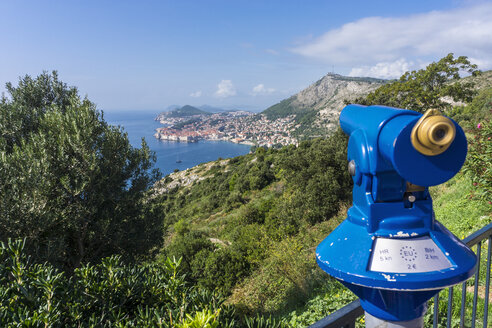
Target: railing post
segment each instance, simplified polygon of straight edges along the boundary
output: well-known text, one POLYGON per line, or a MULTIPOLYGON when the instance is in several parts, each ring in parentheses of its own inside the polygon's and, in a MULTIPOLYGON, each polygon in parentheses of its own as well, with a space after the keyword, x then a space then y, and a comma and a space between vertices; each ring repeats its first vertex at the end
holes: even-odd
POLYGON ((483 327, 487 327, 488 317, 488 304, 489 300, 490 282, 491 260, 492 238, 492 236, 489 236, 488 241, 487 263, 486 268, 486 280, 485 291, 484 310, 483 327))
POLYGON ((436 328, 437 328, 438 321, 439 307, 439 293, 437 293, 434 298, 434 306, 433 323, 433 327, 436 328))
POLYGON ((477 247, 477 252, 476 250, 477 257, 479 261, 475 275, 474 288, 473 308, 472 311, 472 323, 470 327, 475 328, 476 314, 477 308, 478 294, 478 290, 479 276, 480 268, 481 248, 481 241, 479 241, 476 247, 477 247))
POLYGON ((453 295, 453 287, 450 287, 448 290, 449 295, 448 297, 447 322, 447 328, 451 328, 452 314, 453 295))

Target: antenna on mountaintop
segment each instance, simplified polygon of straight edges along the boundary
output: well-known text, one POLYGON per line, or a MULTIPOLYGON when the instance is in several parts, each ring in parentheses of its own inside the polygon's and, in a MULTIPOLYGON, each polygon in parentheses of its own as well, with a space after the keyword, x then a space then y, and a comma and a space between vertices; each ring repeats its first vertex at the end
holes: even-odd
POLYGON ((332 65, 332 74, 334 74, 334 65, 332 65))

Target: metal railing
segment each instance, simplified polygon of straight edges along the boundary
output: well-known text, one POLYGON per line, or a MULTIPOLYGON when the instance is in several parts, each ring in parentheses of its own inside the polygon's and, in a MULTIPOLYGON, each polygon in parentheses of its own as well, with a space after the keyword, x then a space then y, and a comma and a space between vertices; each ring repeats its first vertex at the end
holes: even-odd
MULTIPOLYGON (((487 252, 485 284, 483 291, 484 292, 483 327, 488 327, 488 316, 490 285, 491 263, 492 235, 492 223, 491 223, 462 240, 470 248, 476 245, 476 253, 478 260, 477 269, 473 289, 473 297, 471 321, 471 327, 474 328, 476 324, 480 274, 481 264, 481 252, 482 244, 486 239, 488 243, 487 252)), ((359 300, 356 300, 308 327, 310 328, 353 328, 358 318, 365 313, 361 306, 359 300)), ((465 280, 461 287, 461 297, 460 320, 459 327, 465 327, 466 301, 467 288, 465 280)), ((452 327, 452 319, 453 291, 455 287, 449 287, 448 292, 447 317, 446 326, 448 328, 452 327)), ((434 298, 434 304, 433 327, 438 327, 439 319, 439 292, 434 298)))

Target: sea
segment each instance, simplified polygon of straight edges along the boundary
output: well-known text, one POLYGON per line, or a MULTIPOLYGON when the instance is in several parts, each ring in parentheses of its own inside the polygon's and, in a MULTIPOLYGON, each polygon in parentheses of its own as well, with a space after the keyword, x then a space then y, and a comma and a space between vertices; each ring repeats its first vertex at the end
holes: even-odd
POLYGON ((159 140, 153 136, 157 127, 163 127, 159 122, 154 120, 158 113, 139 111, 104 111, 104 118, 109 124, 122 127, 123 131, 127 133, 130 142, 132 146, 140 148, 143 137, 151 150, 155 152, 156 156, 156 160, 155 167, 159 168, 164 177, 176 169, 180 170, 184 170, 205 162, 213 161, 219 158, 231 158, 249 153, 251 147, 247 145, 242 145, 224 141, 215 141, 201 140, 195 143, 189 143, 159 140))

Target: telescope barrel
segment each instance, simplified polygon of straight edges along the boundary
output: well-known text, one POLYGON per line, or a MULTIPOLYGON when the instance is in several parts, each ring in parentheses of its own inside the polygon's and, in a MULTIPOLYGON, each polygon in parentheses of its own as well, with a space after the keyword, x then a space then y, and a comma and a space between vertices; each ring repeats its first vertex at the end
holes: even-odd
MULTIPOLYGON (((357 131, 364 134, 367 142, 365 149, 371 170, 363 173, 375 175, 383 171, 394 170, 405 180, 420 186, 430 186, 440 184, 450 179, 459 171, 465 160, 467 151, 467 144, 465 134, 459 125, 449 118, 442 115, 435 111, 431 111, 423 115, 413 111, 382 106, 375 106, 347 105, 340 115, 340 125, 344 132, 351 136, 357 131)), ((358 167, 365 167, 361 162, 358 167)))

